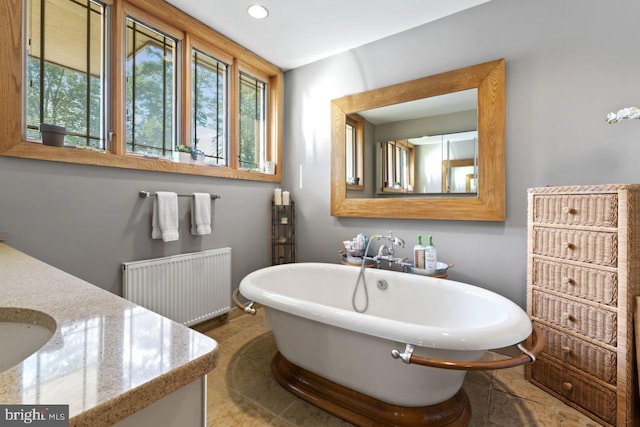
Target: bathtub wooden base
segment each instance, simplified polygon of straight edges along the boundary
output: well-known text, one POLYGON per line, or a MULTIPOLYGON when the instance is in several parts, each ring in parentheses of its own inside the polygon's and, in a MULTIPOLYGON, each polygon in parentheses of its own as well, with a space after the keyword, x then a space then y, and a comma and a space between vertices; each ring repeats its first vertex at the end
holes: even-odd
POLYGON ((290 362, 279 351, 274 357, 271 365, 273 374, 278 383, 289 391, 316 406, 336 416, 359 426, 443 426, 460 427, 467 426, 471 415, 470 405, 467 395, 462 389, 453 397, 446 401, 435 405, 422 407, 402 407, 386 403, 344 387, 312 373, 290 362))

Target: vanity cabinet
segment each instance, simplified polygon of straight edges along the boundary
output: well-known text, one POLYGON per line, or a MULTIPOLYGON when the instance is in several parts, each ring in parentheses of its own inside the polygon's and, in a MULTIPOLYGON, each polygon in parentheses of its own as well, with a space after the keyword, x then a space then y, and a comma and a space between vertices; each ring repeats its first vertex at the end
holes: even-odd
POLYGON ((527 311, 541 332, 545 343, 544 349, 535 362, 525 367, 526 379, 605 426, 635 426, 640 424, 633 328, 634 297, 640 293, 640 185, 620 185, 569 186, 528 189, 527 311))
POLYGON ((290 200, 289 205, 276 205, 272 200, 272 265, 291 263, 295 263, 295 209, 293 200, 290 200))

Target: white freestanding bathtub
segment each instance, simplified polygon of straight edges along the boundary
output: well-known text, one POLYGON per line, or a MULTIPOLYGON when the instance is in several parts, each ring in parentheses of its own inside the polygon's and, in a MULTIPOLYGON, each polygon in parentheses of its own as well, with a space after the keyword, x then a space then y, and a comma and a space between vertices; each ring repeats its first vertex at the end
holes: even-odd
MULTIPOLYGON (((280 353, 288 361, 300 368, 345 388, 393 406, 412 408, 436 405, 451 399, 460 392, 466 371, 442 369, 404 363, 390 356, 393 348, 403 352, 407 343, 415 346, 414 355, 429 358, 468 361, 478 360, 486 350, 508 346, 522 342, 532 333, 530 319, 519 306, 496 293, 471 285, 454 281, 368 268, 364 272, 369 299, 367 312, 357 313, 352 306, 352 297, 360 271, 359 267, 317 263, 300 263, 268 267, 249 274, 242 280, 239 290, 244 297, 264 305, 280 353), (379 289, 378 282, 387 284, 386 290, 379 289)), ((363 284, 361 280, 355 302, 357 307, 365 306, 363 284)))

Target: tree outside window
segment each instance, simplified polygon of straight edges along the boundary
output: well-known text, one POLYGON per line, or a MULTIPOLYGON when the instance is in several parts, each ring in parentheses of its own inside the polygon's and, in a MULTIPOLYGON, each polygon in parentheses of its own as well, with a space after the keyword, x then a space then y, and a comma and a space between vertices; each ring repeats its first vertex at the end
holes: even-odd
POLYGON ((95 1, 47 0, 32 0, 27 2, 26 25, 27 30, 26 105, 25 136, 30 140, 40 139, 39 126, 44 123, 64 126, 67 130, 66 143, 102 149, 106 148, 105 139, 105 121, 104 96, 106 85, 104 68, 106 63, 105 40, 106 25, 105 21, 106 5, 95 1))
POLYGON ((125 84, 126 90, 125 109, 126 131, 126 147, 128 152, 160 156, 171 157, 176 146, 175 111, 176 81, 175 64, 177 41, 169 36, 129 17, 126 21, 126 39, 127 53, 125 67, 125 84))
POLYGON ((229 65, 197 49, 192 50, 192 61, 191 80, 192 84, 191 107, 191 145, 195 150, 204 153, 207 163, 223 166, 227 164, 227 128, 228 108, 227 97, 228 91, 227 86, 229 65))
POLYGON ((240 133, 239 156, 239 167, 242 169, 253 169, 260 170, 265 160, 266 150, 266 98, 267 84, 264 82, 245 73, 240 72, 240 133))
MULTIPOLYGON (((0 17, 3 46, 7 51, 17 47, 11 40, 19 40, 25 60, 22 82, 18 82, 24 108, 6 112, 7 123, 21 123, 22 127, 11 129, 12 137, 0 142, 2 152, 20 146, 13 154, 22 157, 74 163, 272 182, 281 179, 281 164, 271 173, 265 173, 266 162, 279 162, 281 158, 282 71, 161 0, 24 0, 24 8, 10 8, 0 17), (40 142, 40 127, 44 124, 66 127, 66 143, 84 147, 89 150, 55 150, 25 141, 40 142), (175 153, 180 144, 205 155, 197 157, 195 162, 180 162, 175 153), (143 157, 161 158, 157 163, 143 157)), ((9 61, 0 65, 7 76, 15 75, 21 68, 21 62, 9 61)), ((7 94, 15 105, 16 92, 7 94)))

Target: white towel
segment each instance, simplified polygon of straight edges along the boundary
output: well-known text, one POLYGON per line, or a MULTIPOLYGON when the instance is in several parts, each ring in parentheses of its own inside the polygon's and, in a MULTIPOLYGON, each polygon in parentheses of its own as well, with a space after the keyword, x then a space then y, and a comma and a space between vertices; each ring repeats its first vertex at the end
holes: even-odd
POLYGON ((191 235, 202 235, 211 234, 211 197, 209 193, 193 193, 191 205, 191 235))
POLYGON ((162 238, 163 242, 175 241, 179 239, 178 224, 178 201, 177 194, 173 192, 157 192, 154 202, 152 221, 152 238, 157 239, 162 238))

